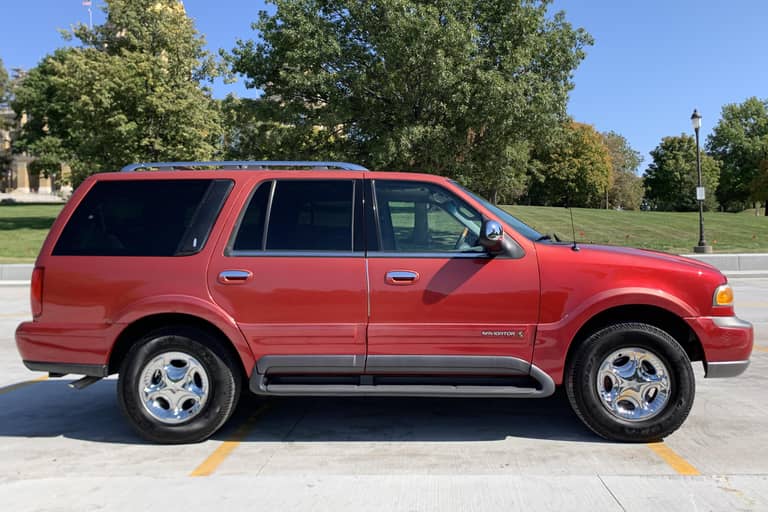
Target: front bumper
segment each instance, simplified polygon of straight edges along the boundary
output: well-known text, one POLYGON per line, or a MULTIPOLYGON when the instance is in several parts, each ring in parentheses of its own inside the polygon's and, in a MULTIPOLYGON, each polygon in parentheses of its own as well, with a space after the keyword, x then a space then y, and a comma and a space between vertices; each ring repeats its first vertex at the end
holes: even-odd
POLYGON ((729 378, 738 376, 745 372, 750 363, 749 359, 744 361, 715 362, 705 363, 705 378, 729 378))
POLYGON ((698 337, 704 350, 704 357, 705 377, 710 378, 719 378, 734 377, 741 374, 748 368, 753 347, 754 332, 752 324, 731 315, 730 317, 694 317, 685 319, 698 337))

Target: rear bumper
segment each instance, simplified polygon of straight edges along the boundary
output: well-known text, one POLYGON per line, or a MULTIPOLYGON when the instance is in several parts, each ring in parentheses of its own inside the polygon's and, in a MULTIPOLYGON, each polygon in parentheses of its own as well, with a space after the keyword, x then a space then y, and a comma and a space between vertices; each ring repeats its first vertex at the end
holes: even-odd
POLYGON ((112 338, 108 330, 116 326, 81 324, 73 324, 62 325, 39 322, 24 322, 17 327, 15 338, 18 351, 28 368, 38 371, 49 371, 55 373, 71 373, 89 375, 93 374, 74 370, 64 371, 49 369, 52 364, 76 369, 80 367, 87 369, 107 364, 112 338))
POLYGON ((707 378, 715 378, 734 377, 740 375, 747 369, 753 348, 754 331, 752 324, 733 316, 730 317, 703 317, 685 318, 701 342, 704 352, 704 364, 707 378))
POLYGON ((29 369, 33 371, 42 371, 61 376, 71 374, 82 375, 96 377, 107 377, 109 374, 107 365, 91 364, 82 364, 66 363, 50 362, 30 361, 24 360, 24 365, 29 369))

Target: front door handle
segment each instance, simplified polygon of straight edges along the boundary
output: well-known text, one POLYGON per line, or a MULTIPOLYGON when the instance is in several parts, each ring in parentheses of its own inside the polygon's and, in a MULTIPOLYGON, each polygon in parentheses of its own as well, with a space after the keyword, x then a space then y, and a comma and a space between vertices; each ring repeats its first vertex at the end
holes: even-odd
POLYGON ((243 283, 247 281, 251 278, 253 274, 249 271, 239 270, 225 270, 220 273, 218 277, 219 282, 223 284, 234 284, 243 283))
POLYGON ((396 285, 409 285, 414 283, 419 280, 419 275, 416 271, 398 270, 394 270, 386 273, 385 280, 387 284, 396 285))

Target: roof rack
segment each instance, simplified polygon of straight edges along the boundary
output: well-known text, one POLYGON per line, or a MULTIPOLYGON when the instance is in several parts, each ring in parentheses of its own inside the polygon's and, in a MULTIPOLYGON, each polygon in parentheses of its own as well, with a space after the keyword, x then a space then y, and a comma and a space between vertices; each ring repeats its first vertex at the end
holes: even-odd
POLYGON ((336 169, 356 171, 367 171, 368 169, 360 165, 345 162, 325 161, 180 161, 176 162, 156 162, 138 163, 127 165, 120 170, 123 172, 131 172, 140 169, 149 169, 153 168, 171 170, 181 170, 196 167, 212 167, 218 169, 243 170, 251 170, 268 169, 278 167, 290 167, 320 169, 336 169))

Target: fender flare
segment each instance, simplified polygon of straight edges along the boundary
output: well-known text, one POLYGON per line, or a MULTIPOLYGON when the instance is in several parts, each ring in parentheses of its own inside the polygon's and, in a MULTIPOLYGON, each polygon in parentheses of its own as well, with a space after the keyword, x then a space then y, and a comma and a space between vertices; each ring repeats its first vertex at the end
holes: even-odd
POLYGON ((255 363, 255 357, 242 332, 233 318, 221 308, 209 302, 193 296, 176 294, 147 297, 127 305, 115 315, 113 323, 120 326, 120 335, 135 322, 154 315, 165 314, 183 314, 199 318, 211 324, 221 331, 228 339, 239 356, 246 372, 250 372, 255 363))

